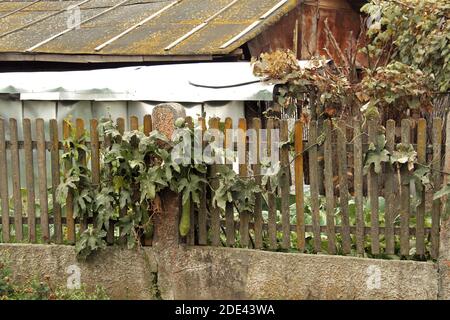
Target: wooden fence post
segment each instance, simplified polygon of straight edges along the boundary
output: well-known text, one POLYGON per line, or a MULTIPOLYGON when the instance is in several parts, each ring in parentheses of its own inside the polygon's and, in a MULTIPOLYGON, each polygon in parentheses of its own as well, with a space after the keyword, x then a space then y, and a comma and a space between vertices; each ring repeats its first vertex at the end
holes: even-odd
MULTIPOLYGON (((163 207, 163 213, 155 216, 154 233, 153 245, 162 249, 169 247, 177 246, 179 243, 179 232, 178 228, 179 220, 180 198, 178 194, 166 189, 161 195, 161 199, 164 204, 163 207)), ((175 129, 174 123, 178 118, 186 116, 184 107, 178 104, 172 103, 168 104, 161 104, 155 107, 152 115, 153 125, 154 129, 159 131, 164 134, 165 134, 170 140, 175 129)))

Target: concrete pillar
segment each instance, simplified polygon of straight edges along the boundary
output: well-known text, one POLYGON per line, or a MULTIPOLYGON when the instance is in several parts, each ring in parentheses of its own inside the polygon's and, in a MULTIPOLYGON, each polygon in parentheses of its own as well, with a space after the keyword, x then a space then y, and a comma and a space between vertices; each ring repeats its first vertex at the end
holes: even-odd
MULTIPOLYGON (((179 245, 179 234, 178 227, 180 214, 179 210, 180 206, 180 198, 178 194, 168 190, 161 193, 162 208, 163 212, 155 217, 153 246, 162 250, 179 245)), ((153 110, 152 116, 153 126, 154 130, 158 130, 169 138, 171 138, 175 128, 174 123, 179 117, 186 117, 185 109, 182 105, 175 103, 165 103, 156 106, 153 110)))

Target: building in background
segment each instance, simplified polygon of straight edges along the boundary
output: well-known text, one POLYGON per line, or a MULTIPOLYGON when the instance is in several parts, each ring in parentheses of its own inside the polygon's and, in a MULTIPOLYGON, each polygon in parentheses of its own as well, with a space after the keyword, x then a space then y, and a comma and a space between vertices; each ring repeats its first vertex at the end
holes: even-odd
MULTIPOLYGON (((290 49, 297 53, 298 59, 310 59, 310 53, 322 53, 327 41, 323 31, 324 18, 328 18, 329 24, 335 37, 344 49, 351 31, 355 34, 359 28, 359 1, 331 0, 172 0, 84 0, 75 1, 20 0, 0 2, 0 72, 66 71, 141 66, 206 62, 230 62, 248 61, 262 52, 280 49, 290 49)), ((3 90, 0 94, 0 116, 5 118, 22 116, 31 117, 60 118, 61 115, 74 113, 84 117, 99 116, 107 105, 111 113, 129 116, 149 112, 155 103, 168 101, 125 99, 121 102, 115 97, 109 101, 104 96, 100 99, 89 98, 89 104, 66 94, 56 96, 56 86, 54 99, 39 99, 16 86, 15 90, 3 90)), ((260 115, 265 108, 266 101, 225 99, 221 101, 183 101, 167 98, 187 106, 204 105, 202 111, 209 110, 207 115, 228 115, 226 109, 233 108, 239 116, 251 117, 260 115)), ((172 79, 185 78, 184 67, 165 68, 172 79)), ((205 86, 214 85, 213 79, 226 77, 226 73, 222 72, 204 78, 202 82, 205 86)), ((205 75, 209 70, 191 68, 192 75, 205 75)), ((102 90, 101 77, 96 84, 90 87, 102 90)), ((47 81, 48 77, 42 76, 33 87, 39 87, 39 81, 47 81)), ((123 71, 117 71, 110 77, 122 77, 123 71)), ((72 77, 73 73, 67 72, 62 77, 72 77)), ((77 78, 81 87, 86 80, 77 78)), ((209 72, 218 72, 216 67, 212 67, 209 72)), ((148 90, 160 90, 149 85, 148 90)), ((117 81, 130 81, 125 77, 117 81)), ((29 74, 22 74, 23 79, 27 78, 29 74)), ((148 73, 148 77, 159 76, 148 73)))

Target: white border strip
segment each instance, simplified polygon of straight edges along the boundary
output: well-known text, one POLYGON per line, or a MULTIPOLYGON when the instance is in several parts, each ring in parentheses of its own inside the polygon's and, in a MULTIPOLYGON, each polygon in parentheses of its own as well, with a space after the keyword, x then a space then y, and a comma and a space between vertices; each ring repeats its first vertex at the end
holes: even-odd
POLYGON ((155 18, 170 8, 182 1, 183 0, 178 0, 171 3, 155 13, 138 23, 129 28, 118 35, 114 37, 100 45, 95 48, 95 51, 99 51, 106 47, 107 46, 135 29, 143 25, 149 21, 155 18))
POLYGON ((277 10, 282 6, 288 2, 290 0, 281 0, 281 1, 261 16, 258 20, 254 22, 237 35, 225 43, 221 46, 220 45, 220 49, 224 49, 231 45, 233 43, 237 41, 257 26, 264 20, 277 10))
POLYGON ((115 9, 123 4, 130 1, 131 0, 124 0, 117 4, 112 7, 108 8, 108 9, 97 14, 92 17, 89 18, 70 28, 68 28, 61 32, 55 35, 54 35, 47 39, 33 46, 26 50, 26 52, 30 52, 43 45, 67 33, 75 29, 83 24, 93 20, 98 17, 103 15, 115 9))

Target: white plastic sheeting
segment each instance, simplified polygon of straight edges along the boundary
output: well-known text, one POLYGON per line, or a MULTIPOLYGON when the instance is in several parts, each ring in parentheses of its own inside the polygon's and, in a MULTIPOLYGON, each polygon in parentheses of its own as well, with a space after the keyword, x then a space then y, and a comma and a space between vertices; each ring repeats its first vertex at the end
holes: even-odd
POLYGON ((249 62, 214 62, 212 63, 197 63, 131 67, 83 71, 45 72, 28 72, 0 73, 0 93, 20 94, 20 100, 52 100, 127 101, 164 101, 201 103, 208 101, 272 101, 273 86, 259 82, 252 72, 252 68, 249 62), (244 85, 239 84, 257 82, 244 85), (205 88, 204 86, 211 87, 217 88, 205 88))

